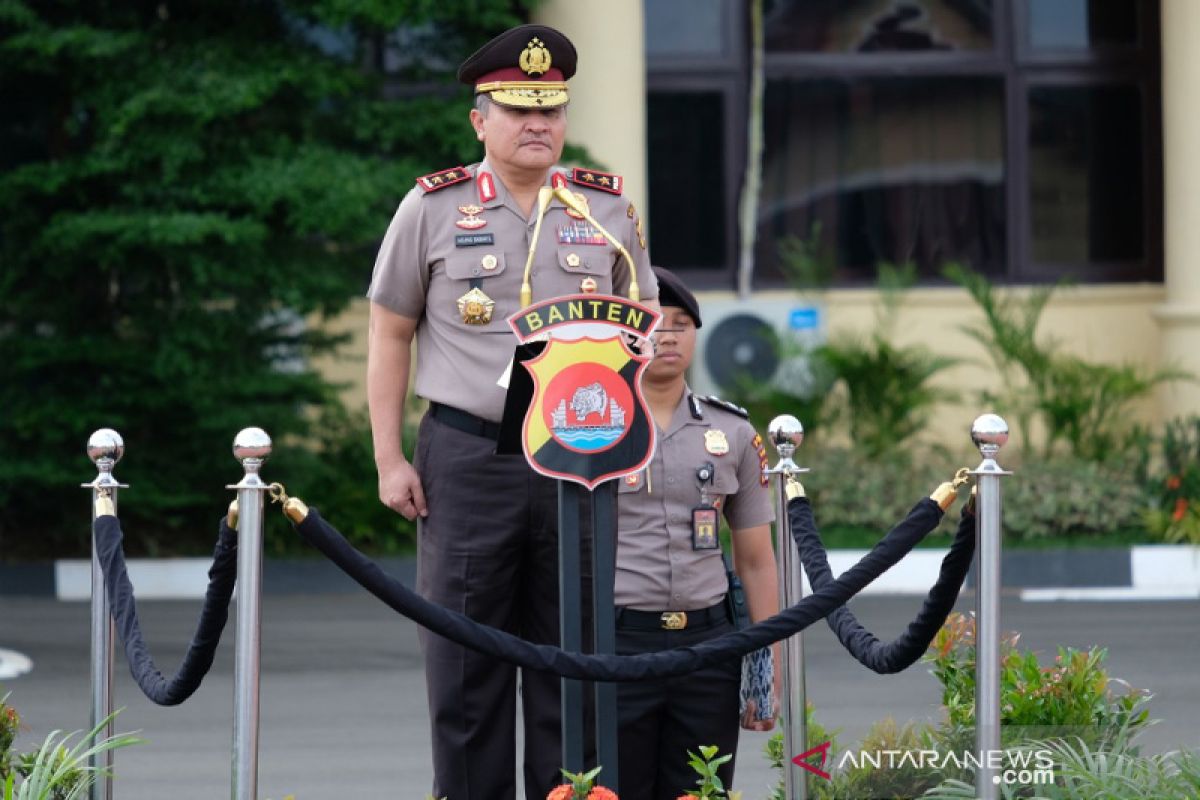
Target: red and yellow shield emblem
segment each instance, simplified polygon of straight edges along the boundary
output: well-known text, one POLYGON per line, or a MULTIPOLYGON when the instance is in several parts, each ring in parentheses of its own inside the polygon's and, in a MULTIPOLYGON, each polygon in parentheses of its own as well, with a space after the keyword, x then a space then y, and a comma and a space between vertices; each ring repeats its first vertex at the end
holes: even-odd
POLYGON ((536 357, 523 363, 533 379, 534 392, 522 431, 523 450, 531 467, 542 475, 584 484, 589 490, 603 482, 643 470, 652 455, 655 442, 654 426, 640 388, 640 378, 650 358, 632 351, 624 339, 629 332, 645 336, 658 320, 656 311, 621 298, 592 295, 579 295, 545 301, 516 314, 509 320, 522 342, 549 336, 545 349, 536 357))

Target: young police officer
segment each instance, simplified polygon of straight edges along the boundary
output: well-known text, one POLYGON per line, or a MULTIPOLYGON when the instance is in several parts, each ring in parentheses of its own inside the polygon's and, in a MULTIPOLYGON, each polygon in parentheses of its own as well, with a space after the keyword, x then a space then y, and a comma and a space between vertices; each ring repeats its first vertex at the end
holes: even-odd
MULTIPOLYGON (((659 651, 702 642, 733 629, 724 602, 728 584, 717 533, 719 513, 731 526, 735 569, 745 587, 751 619, 757 621, 778 611, 777 577, 770 525, 774 513, 767 482, 762 473, 767 458, 761 440, 740 408, 690 392, 684 375, 692 359, 701 318, 696 298, 672 272, 655 267, 664 319, 654 338, 654 357, 643 377, 642 388, 658 430, 658 444, 650 467, 623 480, 618 491, 618 546, 615 589, 618 652, 624 654, 659 651)), ((623 800, 673 800, 695 784, 696 775, 688 764, 687 751, 702 745, 717 745, 724 754, 735 754, 738 738, 740 661, 735 660, 679 678, 619 685, 619 794, 623 800)), ((756 721, 748 708, 742 727, 769 731, 774 721, 756 721)), ((733 760, 719 770, 724 782, 731 786, 733 760)))
MULTIPOLYGON (((418 589, 428 599, 538 643, 558 641, 556 484, 530 470, 522 456, 494 453, 506 396, 502 381, 517 343, 505 319, 519 309, 524 266, 539 213, 537 198, 542 187, 567 187, 634 257, 643 302, 655 305, 656 290, 637 211, 622 195, 622 177, 590 170, 557 168, 566 132, 567 81, 575 72, 576 51, 566 36, 547 26, 525 25, 499 35, 463 63, 458 79, 474 87, 477 100, 469 119, 486 154, 482 164, 448 169, 420 178, 399 207, 380 250, 368 295, 371 301, 368 394, 381 501, 408 518, 420 517, 418 589), (401 449, 402 417, 414 334, 417 340, 416 393, 431 403, 420 425, 414 463, 407 463, 401 449)), ((422 631, 434 755, 434 796, 456 800, 514 798, 515 670, 422 631)), ((586 291, 628 296, 632 276, 625 261, 599 231, 556 199, 546 208, 530 278, 533 301, 586 291)), ((561 778, 559 679, 551 674, 523 674, 526 797, 542 799, 561 778)))

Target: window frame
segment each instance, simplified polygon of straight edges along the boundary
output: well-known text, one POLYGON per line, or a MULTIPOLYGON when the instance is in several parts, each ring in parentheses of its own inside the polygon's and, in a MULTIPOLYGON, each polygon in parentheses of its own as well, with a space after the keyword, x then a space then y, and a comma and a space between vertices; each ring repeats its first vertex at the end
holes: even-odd
MULTIPOLYGON (((878 52, 869 54, 764 52, 764 78, 803 80, 908 77, 991 77, 1003 80, 1005 207, 1008 219, 1005 232, 1006 260, 996 280, 1001 283, 1047 283, 1069 278, 1084 282, 1159 282, 1163 278, 1162 176, 1161 15, 1157 2, 1137 1, 1139 43, 1076 49, 1034 49, 1026 32, 1030 0, 995 0, 992 51, 940 51, 932 53, 878 52), (1029 172, 1029 88, 1044 85, 1078 86, 1136 84, 1142 92, 1143 258, 1123 262, 1033 263, 1031 182, 1029 172)), ((749 70, 748 20, 742 4, 724 0, 734 68, 724 60, 647 58, 647 91, 723 91, 726 98, 725 125, 727 235, 728 267, 722 270, 675 265, 698 288, 731 288, 736 285, 740 235, 737 210, 743 182, 746 155, 749 70)), ((778 288, 784 284, 759 272, 754 277, 754 288, 778 288)))

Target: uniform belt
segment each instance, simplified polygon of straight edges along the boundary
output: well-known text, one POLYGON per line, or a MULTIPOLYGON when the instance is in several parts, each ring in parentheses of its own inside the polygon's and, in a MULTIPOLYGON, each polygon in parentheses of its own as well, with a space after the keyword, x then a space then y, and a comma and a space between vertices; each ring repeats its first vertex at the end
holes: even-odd
POLYGON ((679 630, 690 628, 710 626, 728 620, 726 605, 722 602, 707 608, 685 611, 647 611, 620 607, 616 611, 616 627, 635 630, 679 630))
POLYGON ((462 410, 436 402, 430 402, 429 414, 440 422, 465 433, 489 439, 494 441, 498 439, 501 428, 500 424, 479 417, 462 410))

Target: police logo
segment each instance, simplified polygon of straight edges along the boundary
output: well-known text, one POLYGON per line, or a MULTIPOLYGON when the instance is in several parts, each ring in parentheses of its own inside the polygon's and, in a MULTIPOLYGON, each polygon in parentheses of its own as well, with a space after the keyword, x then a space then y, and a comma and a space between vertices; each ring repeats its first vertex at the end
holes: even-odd
POLYGON ((593 490, 599 483, 639 472, 650 462, 654 446, 654 427, 640 387, 641 377, 651 358, 633 352, 625 342, 625 333, 646 336, 660 317, 654 310, 621 298, 590 294, 551 299, 522 310, 508 319, 521 342, 549 335, 549 340, 540 355, 523 363, 533 379, 534 395, 524 421, 522 444, 528 462, 534 471, 550 477, 577 482, 593 490))

